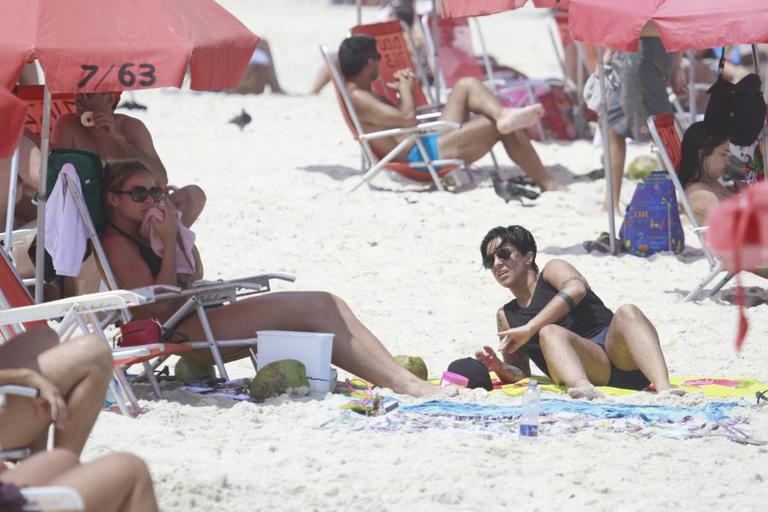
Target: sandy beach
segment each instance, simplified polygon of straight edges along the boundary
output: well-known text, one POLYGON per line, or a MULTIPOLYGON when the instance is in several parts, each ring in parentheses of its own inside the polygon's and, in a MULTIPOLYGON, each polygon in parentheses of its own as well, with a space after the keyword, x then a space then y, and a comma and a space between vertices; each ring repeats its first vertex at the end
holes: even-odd
MULTIPOLYGON (((498 198, 487 178, 488 157, 477 163, 478 183, 457 193, 440 193, 380 175, 371 187, 345 192, 360 177, 360 153, 341 117, 332 89, 315 96, 304 95, 321 62, 318 44, 335 48, 355 21, 355 8, 317 0, 221 0, 222 4, 258 35, 269 40, 283 87, 293 95, 244 96, 171 90, 145 91, 134 95, 149 111, 128 113, 146 122, 173 184, 198 184, 207 192, 208 204, 194 228, 208 278, 231 277, 278 270, 297 274, 296 284, 277 284, 279 290, 327 290, 341 296, 393 353, 423 356, 433 376, 439 375, 452 360, 469 355, 486 343, 496 346, 495 311, 511 298, 480 265, 479 244, 486 231, 497 225, 522 224, 533 232, 539 244, 538 266, 561 256, 575 265, 610 308, 637 303, 658 328, 671 376, 745 377, 768 382, 768 304, 749 309, 750 331, 741 353, 734 350, 737 308, 718 299, 694 303, 680 302, 709 268, 688 225, 684 255, 656 255, 648 259, 587 254, 581 244, 608 229, 601 205, 606 182, 573 182, 574 177, 598 169, 601 150, 588 142, 534 144, 544 163, 570 190, 543 194, 531 207, 498 198), (243 131, 226 122, 244 108, 254 119, 243 131)), ((763 510, 768 478, 768 447, 740 445, 719 437, 685 440, 635 436, 604 430, 541 438, 534 444, 521 443, 518 438, 436 430, 417 433, 386 433, 323 426, 339 415, 340 397, 278 398, 259 404, 206 398, 172 391, 164 401, 142 401, 146 411, 137 420, 102 412, 84 452, 85 461, 113 451, 131 451, 143 457, 151 470, 161 511, 338 510, 499 510, 503 507, 532 511, 763 510)), ((560 76, 545 29, 543 11, 527 8, 481 19, 487 46, 498 59, 535 77, 560 76)), ((681 398, 642 393, 604 400, 631 403, 701 406, 711 400, 694 393, 681 398)), ((740 408, 754 437, 768 440, 768 409, 740 408)), ((521 399, 477 390, 462 392, 457 400, 518 406, 521 399)), ((229 364, 233 377, 253 376, 249 360, 229 364)), ((504 155, 499 161, 506 173, 521 173, 504 155)), ((626 180, 621 196, 628 203, 636 184, 626 180)), ((630 146, 628 157, 650 153, 648 146, 630 146)), ((376 21, 375 9, 365 9, 364 22, 376 21)), ((746 276, 743 284, 763 286, 758 278, 746 276)))

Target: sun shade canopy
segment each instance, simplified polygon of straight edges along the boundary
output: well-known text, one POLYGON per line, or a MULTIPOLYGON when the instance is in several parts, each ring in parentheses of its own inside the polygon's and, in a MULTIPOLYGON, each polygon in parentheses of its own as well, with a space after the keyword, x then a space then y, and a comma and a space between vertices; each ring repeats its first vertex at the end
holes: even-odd
POLYGON ((240 80, 259 39, 237 19, 213 0, 23 0, 0 0, 0 83, 10 89, 16 83, 24 65, 37 59, 45 74, 47 85, 53 93, 111 91, 163 87, 181 87, 188 66, 191 72, 191 88, 195 90, 217 90, 235 87, 240 80))

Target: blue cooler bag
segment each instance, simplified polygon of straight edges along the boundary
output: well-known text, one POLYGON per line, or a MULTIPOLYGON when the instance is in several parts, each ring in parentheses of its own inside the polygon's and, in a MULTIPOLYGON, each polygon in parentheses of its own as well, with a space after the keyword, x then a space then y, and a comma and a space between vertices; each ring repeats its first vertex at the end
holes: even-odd
POLYGON ((627 209, 619 234, 622 247, 625 252, 642 257, 647 257, 657 252, 670 251, 676 253, 681 253, 685 245, 684 234, 679 214, 674 185, 665 171, 655 171, 648 176, 636 188, 631 202, 627 209))

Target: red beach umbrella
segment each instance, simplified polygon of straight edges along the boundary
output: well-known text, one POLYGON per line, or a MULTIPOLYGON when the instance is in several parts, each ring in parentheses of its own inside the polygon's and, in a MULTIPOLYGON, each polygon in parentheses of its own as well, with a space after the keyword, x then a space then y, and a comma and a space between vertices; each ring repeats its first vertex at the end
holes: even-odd
POLYGON ((442 7, 441 16, 446 17, 457 18, 462 17, 479 16, 492 14, 515 9, 522 7, 526 2, 526 0, 442 0, 442 7))
POLYGON ((712 2, 696 0, 636 0, 628 1, 606 0, 571 0, 569 10, 571 31, 576 39, 594 44, 627 51, 637 51, 640 32, 647 22, 653 21, 658 29, 662 41, 667 51, 702 49, 740 44, 752 44, 768 42, 768 3, 764 0, 721 0, 712 2))
MULTIPOLYGON (((236 87, 239 82, 258 43, 258 38, 214 0, 0 0, 0 85, 14 86, 25 63, 37 61, 44 72, 45 80, 39 190, 44 190, 48 148, 48 131, 52 93, 105 92, 163 87, 181 87, 188 67, 191 72, 191 88, 197 90, 218 90, 236 87)), ((45 196, 41 195, 38 204, 38 235, 36 268, 43 269, 45 196)), ((42 302, 42 273, 38 272, 35 290, 36 302, 42 302)))
POLYGON ((10 158, 13 154, 19 142, 23 127, 26 113, 28 108, 26 104, 4 88, 0 88, 0 158, 10 158))
POLYGON ((52 93, 71 92, 115 91, 159 87, 181 87, 188 65, 191 71, 191 88, 197 90, 217 90, 236 87, 258 42, 258 38, 237 19, 213 0, 44 0, 0 0, 0 12, 5 13, 0 19, 0 83, 9 88, 15 84, 25 63, 38 60, 45 74, 46 84, 52 93))

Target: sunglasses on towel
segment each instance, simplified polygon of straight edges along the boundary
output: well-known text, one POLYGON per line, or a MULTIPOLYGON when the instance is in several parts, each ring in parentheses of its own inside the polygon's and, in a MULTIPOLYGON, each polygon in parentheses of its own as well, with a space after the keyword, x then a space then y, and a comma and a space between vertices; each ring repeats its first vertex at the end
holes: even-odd
POLYGON ((143 186, 136 186, 129 190, 125 190, 111 191, 116 194, 129 194, 131 199, 135 202, 140 203, 146 201, 147 197, 152 197, 154 202, 159 202, 163 196, 163 192, 160 187, 156 186, 148 188, 143 186))
POLYGON ((485 256, 483 260, 483 265, 485 269, 492 269, 496 257, 503 261, 509 260, 516 251, 510 249, 505 247, 501 247, 503 248, 498 249, 490 254, 485 256))

